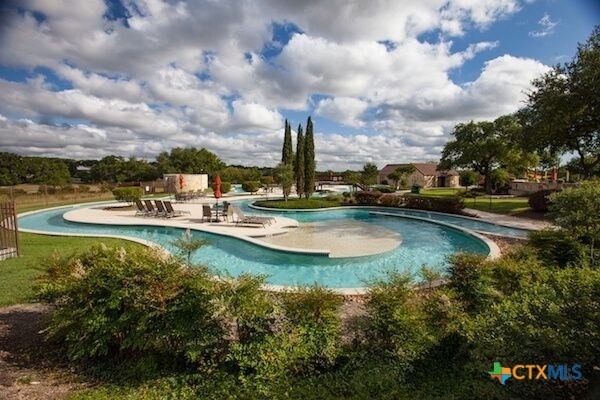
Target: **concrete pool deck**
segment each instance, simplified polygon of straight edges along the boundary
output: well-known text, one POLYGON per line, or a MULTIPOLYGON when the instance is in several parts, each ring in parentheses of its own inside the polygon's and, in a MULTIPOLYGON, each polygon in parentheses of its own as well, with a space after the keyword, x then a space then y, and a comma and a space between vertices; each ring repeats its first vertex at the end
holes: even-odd
POLYGON ((328 256, 334 258, 367 256, 384 253, 393 250, 401 244, 401 235, 386 229, 359 222, 343 222, 331 224, 313 223, 300 224, 294 219, 275 215, 273 224, 263 226, 236 226, 236 222, 209 222, 202 219, 202 205, 197 203, 176 203, 174 209, 191 213, 172 218, 160 218, 136 216, 135 211, 125 204, 95 205, 88 207, 79 207, 65 213, 63 217, 66 221, 78 223, 108 225, 173 227, 194 230, 238 238, 268 248, 288 252, 328 256))

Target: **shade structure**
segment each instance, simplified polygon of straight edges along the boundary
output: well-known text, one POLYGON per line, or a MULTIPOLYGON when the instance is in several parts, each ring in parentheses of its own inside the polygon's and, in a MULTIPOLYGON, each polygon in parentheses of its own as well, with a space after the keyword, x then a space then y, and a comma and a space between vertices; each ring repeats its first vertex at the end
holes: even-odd
POLYGON ((557 179, 558 173, 557 168, 555 165, 552 169, 551 179, 554 181, 558 180, 557 179))
POLYGON ((222 197, 221 188, 221 181, 220 176, 217 175, 215 179, 214 196, 217 200, 222 197))
POLYGON ((182 191, 184 187, 184 179, 183 175, 180 174, 179 177, 179 185, 180 191, 182 191))

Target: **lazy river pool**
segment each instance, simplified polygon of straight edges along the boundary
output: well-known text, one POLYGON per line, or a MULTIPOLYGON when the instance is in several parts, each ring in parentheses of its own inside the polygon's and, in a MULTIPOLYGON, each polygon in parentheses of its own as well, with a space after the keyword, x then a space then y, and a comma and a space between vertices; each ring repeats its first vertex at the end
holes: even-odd
MULTIPOLYGON (((371 280, 384 278, 389 271, 398 271, 416 275, 423 264, 438 271, 444 271, 447 266, 447 256, 457 252, 469 252, 487 255, 490 249, 481 239, 453 228, 424 221, 373 214, 369 209, 343 209, 314 212, 281 213, 302 222, 344 221, 372 224, 380 228, 399 233, 402 239, 401 244, 394 249, 381 254, 361 257, 335 258, 283 252, 266 248, 238 239, 203 232, 193 231, 194 236, 208 239, 211 243, 196 252, 194 261, 209 266, 215 274, 223 276, 237 276, 245 273, 266 275, 266 282, 273 285, 294 286, 317 284, 331 288, 362 288, 371 280)), ((92 235, 96 234, 126 236, 147 240, 162 246, 169 250, 174 250, 170 242, 183 233, 183 229, 167 227, 127 226, 84 224, 65 221, 62 216, 74 207, 65 207, 51 210, 45 210, 19 217, 19 228, 42 232, 92 235)), ((523 231, 482 223, 478 230, 503 230, 506 235, 522 235, 523 231)), ((247 213, 267 214, 268 212, 253 210, 247 206, 251 199, 235 203, 247 213)), ((445 223, 466 224, 479 221, 450 221, 446 218, 445 223)), ((425 218, 442 218, 438 215, 431 214, 425 218)))

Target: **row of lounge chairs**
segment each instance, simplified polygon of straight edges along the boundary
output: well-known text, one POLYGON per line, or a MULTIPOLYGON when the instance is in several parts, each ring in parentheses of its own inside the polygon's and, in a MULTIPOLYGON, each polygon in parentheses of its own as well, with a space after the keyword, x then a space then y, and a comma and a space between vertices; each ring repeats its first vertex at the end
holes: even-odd
POLYGON ((187 211, 175 210, 172 205, 171 201, 154 200, 154 206, 151 200, 137 200, 136 203, 137 210, 136 212, 136 216, 156 217, 169 218, 176 217, 180 216, 184 214, 191 214, 187 211))
POLYGON ((179 202, 186 201, 196 200, 197 199, 204 198, 208 195, 202 191, 198 190, 199 191, 195 191, 176 193, 173 195, 175 200, 179 202))
MULTIPOLYGON (((236 226, 244 225, 247 226, 260 226, 265 227, 275 222, 275 218, 263 216, 245 215, 239 207, 224 202, 224 208, 219 212, 212 208, 207 204, 202 204, 202 219, 210 222, 219 220, 219 214, 227 221, 235 222, 236 226)), ((149 200, 137 200, 136 205, 137 209, 136 214, 138 216, 170 218, 180 216, 184 214, 191 214, 187 211, 175 210, 172 205, 171 201, 154 200, 154 204, 149 200)))

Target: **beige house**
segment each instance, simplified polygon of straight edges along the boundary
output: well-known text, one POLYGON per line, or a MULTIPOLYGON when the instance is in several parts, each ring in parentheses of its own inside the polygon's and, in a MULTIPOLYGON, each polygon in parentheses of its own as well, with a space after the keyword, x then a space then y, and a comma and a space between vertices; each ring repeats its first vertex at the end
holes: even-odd
MULTIPOLYGON (((411 163, 416 170, 412 173, 407 175, 406 179, 409 186, 418 185, 425 188, 440 187, 459 187, 459 174, 454 170, 437 170, 437 163, 411 163)), ((393 186, 396 182, 387 176, 391 174, 398 168, 410 164, 388 164, 381 170, 379 172, 377 179, 377 184, 383 184, 387 183, 393 186)))

